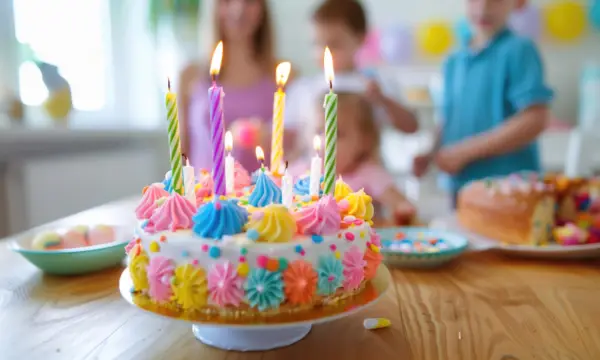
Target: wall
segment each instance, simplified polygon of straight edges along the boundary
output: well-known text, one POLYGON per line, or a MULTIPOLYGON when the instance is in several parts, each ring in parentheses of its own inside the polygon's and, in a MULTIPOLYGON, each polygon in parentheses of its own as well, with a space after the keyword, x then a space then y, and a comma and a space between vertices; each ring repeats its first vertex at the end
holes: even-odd
MULTIPOLYGON (((578 83, 582 66, 588 61, 594 59, 600 62, 600 35, 596 33, 585 37, 582 41, 572 45, 561 45, 553 44, 546 39, 542 39, 540 46, 546 64, 548 80, 551 86, 555 89, 557 94, 553 109, 556 116, 562 119, 573 122, 576 120, 578 103, 578 83)), ((311 58, 310 45, 310 32, 308 26, 311 12, 320 1, 316 0, 271 0, 278 32, 278 43, 281 55, 285 58, 293 59, 295 65, 299 67, 304 73, 311 73, 317 70, 315 63, 311 58)), ((368 9, 371 22, 374 26, 381 27, 400 22, 404 24, 415 24, 432 19, 445 19, 452 21, 460 19, 463 13, 463 6, 466 0, 420 0, 416 1, 402 0, 363 0, 368 9)), ((440 60, 429 61, 422 59, 415 59, 414 65, 420 65, 424 63, 438 65, 440 60)), ((550 3, 554 0, 531 0, 534 5, 541 6, 550 3)))

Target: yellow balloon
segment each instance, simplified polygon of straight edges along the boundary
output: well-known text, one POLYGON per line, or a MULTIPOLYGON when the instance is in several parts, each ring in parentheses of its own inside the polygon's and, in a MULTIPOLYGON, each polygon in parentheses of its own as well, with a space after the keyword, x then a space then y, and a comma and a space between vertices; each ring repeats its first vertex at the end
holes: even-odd
POLYGON ((580 2, 571 0, 567 0, 554 3, 547 6, 544 11, 544 19, 548 33, 554 38, 558 40, 567 42, 576 40, 583 35, 587 27, 587 20, 585 7, 580 2))
POLYGON ((443 55, 452 47, 454 41, 454 36, 452 26, 445 22, 429 22, 421 25, 417 31, 417 40, 419 47, 424 54, 436 56, 443 55))

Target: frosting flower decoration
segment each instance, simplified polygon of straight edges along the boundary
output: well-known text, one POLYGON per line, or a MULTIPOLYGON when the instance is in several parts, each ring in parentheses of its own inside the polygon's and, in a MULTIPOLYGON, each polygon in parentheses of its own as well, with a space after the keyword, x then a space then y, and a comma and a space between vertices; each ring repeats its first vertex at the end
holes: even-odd
POLYGON ((162 256, 158 256, 151 259, 147 268, 147 274, 149 286, 149 290, 148 292, 151 298, 158 302, 168 302, 172 296, 171 279, 174 274, 174 266, 171 260, 162 256))
POLYGON ((363 280, 364 278, 364 268, 367 264, 363 258, 363 254, 357 246, 353 246, 345 252, 344 257, 342 261, 344 268, 343 272, 344 278, 343 285, 345 289, 352 290, 357 289, 363 280))
POLYGON ((137 219, 141 220, 145 219, 149 219, 154 211, 157 207, 157 200, 163 197, 168 197, 169 193, 162 188, 154 184, 147 188, 140 202, 135 211, 137 219))
POLYGON ((370 280, 375 277, 378 268, 383 258, 380 252, 376 252, 369 248, 365 253, 364 258, 366 265, 364 269, 364 274, 365 280, 370 280))
POLYGON ((343 208, 344 215, 351 215, 370 223, 374 214, 374 208, 372 202, 372 198, 368 195, 362 189, 357 192, 350 194, 343 199, 347 203, 348 207, 343 208))
POLYGON ((320 295, 331 295, 335 292, 337 288, 341 286, 343 279, 343 266, 341 261, 337 259, 332 255, 321 255, 318 260, 318 286, 317 293, 320 295))
POLYGON ((264 171, 260 170, 255 187, 254 188, 248 199, 249 204, 255 207, 264 207, 270 204, 282 204, 282 192, 280 188, 266 175, 264 171))
POLYGON ((205 273, 203 269, 197 268, 190 264, 181 265, 175 269, 175 278, 172 284, 172 289, 173 293, 172 300, 175 300, 183 309, 188 310, 196 308, 197 309, 207 304, 207 283, 205 273))
POLYGON ((312 268, 311 264, 303 260, 296 260, 288 265, 288 268, 283 273, 283 278, 285 286, 284 289, 287 300, 293 305, 307 304, 311 302, 315 293, 317 282, 317 273, 312 268))
POLYGON ((227 261, 226 262, 217 264, 214 265, 208 276, 208 285, 210 300, 222 307, 229 305, 238 306, 242 300, 244 295, 243 284, 243 280, 238 276, 237 271, 231 262, 227 261))
POLYGON ((220 239, 226 235, 234 235, 242 232, 243 227, 246 223, 248 218, 248 214, 246 210, 238 205, 236 201, 232 200, 214 200, 203 205, 199 208, 198 213, 192 218, 195 224, 193 228, 194 233, 203 238, 220 239))
POLYGON ((259 311, 264 311, 270 308, 278 308, 284 299, 283 284, 281 280, 281 274, 278 272, 272 272, 259 268, 255 268, 250 273, 244 286, 249 304, 252 307, 258 308, 259 311))
POLYGON ((310 235, 333 235, 340 229, 341 217, 337 202, 335 200, 332 196, 326 195, 317 202, 306 207, 302 208, 294 213, 299 233, 310 235))
POLYGON ((196 210, 195 206, 188 200, 177 193, 173 193, 165 202, 161 207, 156 210, 150 218, 145 230, 149 233, 154 233, 162 231, 175 231, 181 229, 189 229, 193 226, 192 218, 196 210))
POLYGON ((148 289, 148 280, 146 272, 146 269, 149 263, 149 259, 145 251, 142 250, 137 253, 130 252, 131 259, 129 265, 129 270, 130 274, 133 284, 134 289, 137 291, 142 291, 148 289))
POLYGON ((285 206, 276 204, 271 204, 259 210, 254 211, 251 216, 247 225, 247 229, 257 233, 258 237, 257 241, 262 242, 287 242, 291 241, 295 232, 296 232, 297 226, 293 216, 285 206))
POLYGON ((339 177, 335 184, 334 191, 334 196, 336 200, 336 201, 340 201, 353 192, 352 188, 346 183, 343 180, 341 176, 339 176, 339 177))

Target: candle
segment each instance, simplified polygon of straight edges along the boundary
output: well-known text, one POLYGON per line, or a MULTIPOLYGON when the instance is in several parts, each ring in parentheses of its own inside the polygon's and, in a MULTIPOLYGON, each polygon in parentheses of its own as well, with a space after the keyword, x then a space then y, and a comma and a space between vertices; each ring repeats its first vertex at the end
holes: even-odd
POLYGON ((182 162, 182 158, 180 146, 179 124, 178 117, 178 113, 176 95, 171 92, 170 80, 168 80, 168 91, 166 95, 166 102, 168 125, 168 137, 170 153, 171 175, 172 173, 171 184, 173 191, 183 196, 182 162))
POLYGON ((324 57, 324 66, 326 79, 329 84, 330 91, 325 97, 324 105, 325 113, 325 155, 324 190, 324 194, 334 195, 336 172, 336 159, 337 137, 337 109, 338 97, 333 91, 333 87, 334 73, 332 56, 328 47, 326 47, 324 57))
POLYGON ((293 177, 289 174, 288 169, 288 163, 286 160, 284 174, 282 180, 282 202, 285 207, 291 208, 293 204, 293 177))
POLYGON ((321 146, 321 142, 320 137, 317 135, 315 135, 313 143, 315 151, 315 156, 311 160, 310 174, 309 193, 312 197, 314 195, 318 196, 320 191, 321 166, 321 159, 319 153, 321 146))
POLYGON ((189 160, 185 155, 182 156, 186 159, 186 164, 183 168, 183 178, 184 182, 185 198, 189 200, 196 207, 195 183, 195 173, 194 168, 190 165, 189 160))
POLYGON ((225 159, 225 168, 226 190, 227 194, 230 194, 234 192, 235 177, 234 166, 235 161, 231 153, 233 145, 233 139, 231 131, 227 131, 225 135, 225 148, 227 152, 227 155, 225 159))
POLYGON ((220 41, 214 52, 211 63, 210 72, 212 79, 212 85, 208 91, 210 106, 210 120, 211 134, 214 192, 215 196, 226 195, 225 173, 224 166, 224 143, 223 97, 224 95, 222 87, 217 86, 216 79, 219 73, 221 63, 223 54, 223 43, 220 41))
POLYGON ((270 164, 271 172, 275 174, 279 172, 282 162, 284 150, 283 149, 284 127, 285 94, 284 87, 288 79, 291 68, 291 64, 288 62, 283 62, 278 65, 276 71, 276 81, 278 88, 274 96, 272 132, 271 157, 271 162, 270 164))
POLYGON ((264 164, 264 152, 260 146, 257 146, 256 149, 256 156, 261 168, 262 173, 263 172, 265 171, 264 164))

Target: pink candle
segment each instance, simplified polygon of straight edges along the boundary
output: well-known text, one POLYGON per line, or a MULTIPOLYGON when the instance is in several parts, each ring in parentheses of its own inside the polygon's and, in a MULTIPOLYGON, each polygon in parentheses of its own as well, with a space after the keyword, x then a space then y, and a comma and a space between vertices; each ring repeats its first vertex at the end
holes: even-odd
POLYGON ((215 50, 213 55, 210 69, 210 73, 213 80, 212 86, 208 90, 210 105, 210 121, 212 149, 214 193, 216 196, 222 195, 226 195, 225 166, 224 145, 224 130, 223 107, 223 88, 216 85, 216 78, 219 72, 223 53, 223 45, 221 41, 215 50))

